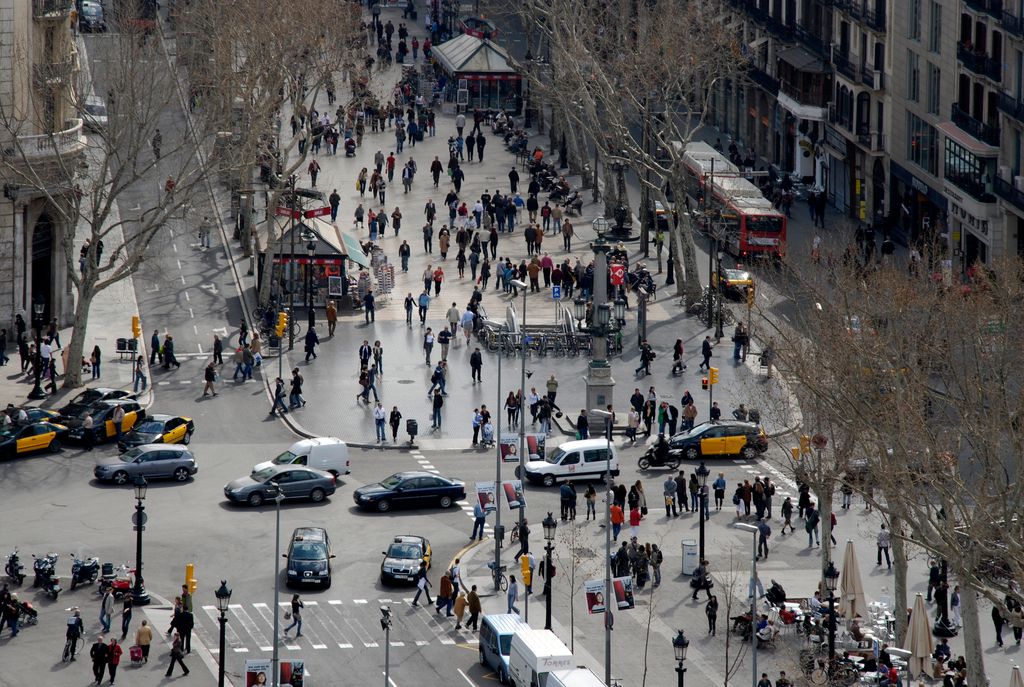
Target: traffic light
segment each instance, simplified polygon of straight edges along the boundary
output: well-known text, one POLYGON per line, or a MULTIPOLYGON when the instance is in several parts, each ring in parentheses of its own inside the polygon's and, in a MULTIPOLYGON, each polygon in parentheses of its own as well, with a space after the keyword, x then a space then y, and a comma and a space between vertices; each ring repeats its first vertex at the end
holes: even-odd
POLYGON ((133 338, 137 339, 142 336, 142 332, 141 328, 140 319, 138 315, 134 315, 132 318, 132 330, 133 338))
POLYGON ((532 581, 532 571, 530 567, 530 562, 528 556, 524 555, 520 558, 521 570, 521 574, 524 586, 530 587, 532 581))
POLYGON ((810 437, 807 435, 800 435, 800 451, 802 454, 806 454, 810 453, 810 437))
POLYGON ((712 386, 719 382, 719 369, 715 367, 711 367, 709 370, 709 382, 712 386))
POLYGON ((281 311, 283 312, 279 312, 277 324, 275 329, 277 337, 282 337, 287 329, 288 323, 288 313, 281 311))
POLYGON ((747 301, 747 307, 753 307, 755 300, 755 287, 753 283, 748 287, 746 295, 747 301))
POLYGON ((701 381, 702 389, 703 390, 708 390, 709 388, 709 381, 707 377, 702 377, 701 381))
POLYGON ((185 567, 185 583, 190 594, 194 594, 197 587, 197 581, 194 576, 195 565, 189 562, 185 567))

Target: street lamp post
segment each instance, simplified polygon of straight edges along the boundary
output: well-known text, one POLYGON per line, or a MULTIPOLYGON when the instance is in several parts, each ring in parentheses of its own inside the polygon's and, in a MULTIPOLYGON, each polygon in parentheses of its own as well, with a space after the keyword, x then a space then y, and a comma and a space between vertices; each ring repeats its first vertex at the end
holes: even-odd
POLYGON ((297 175, 291 174, 287 180, 290 190, 289 204, 290 216, 290 250, 288 264, 288 276, 287 283, 289 299, 289 320, 288 324, 289 344, 289 351, 294 350, 294 329, 292 325, 295 309, 294 297, 295 287, 295 222, 299 204, 296 192, 297 175))
POLYGON ((604 476, 605 488, 605 520, 604 524, 605 534, 605 607, 604 611, 605 641, 605 683, 607 687, 611 687, 611 635, 613 620, 611 612, 612 598, 611 549, 611 531, 610 516, 612 479, 611 470, 611 461, 612 413, 600 408, 590 407, 589 414, 604 419, 606 446, 606 468, 604 476))
POLYGON ((46 398, 47 395, 41 386, 41 375, 43 362, 41 352, 42 328, 44 324, 43 318, 43 314, 46 304, 45 298, 40 294, 36 294, 33 300, 33 323, 35 330, 35 341, 36 345, 35 354, 35 364, 34 385, 28 396, 29 399, 36 400, 46 398))
POLYGON ((531 95, 530 78, 531 80, 533 57, 530 49, 528 46, 524 59, 526 67, 527 76, 526 83, 526 92, 524 100, 524 128, 529 129, 532 125, 531 95))
POLYGON ((547 517, 543 520, 542 524, 544 535, 546 541, 545 550, 546 557, 545 564, 545 579, 544 583, 545 605, 545 630, 552 630, 552 579, 553 575, 552 560, 552 553, 554 549, 553 543, 557 526, 557 522, 553 517, 551 512, 548 512, 547 517))
MULTIPOLYGON (((724 323, 723 318, 723 302, 722 294, 718 293, 715 301, 716 305, 716 328, 715 335, 716 341, 720 341, 724 336, 724 332, 723 327, 724 323)), ((717 264, 716 271, 718 276, 719 284, 721 281, 722 259, 722 254, 718 236, 716 234, 715 239, 715 252, 717 264)))
POLYGON ((829 561, 828 565, 824 573, 826 587, 829 594, 829 633, 828 638, 829 674, 831 675, 832 666, 835 660, 835 631, 836 627, 834 602, 835 604, 835 592, 840 573, 835 567, 833 562, 829 561))
MULTIPOLYGON (((526 312, 526 297, 528 290, 527 284, 522 280, 511 280, 511 285, 522 292, 523 299, 522 304, 523 309, 522 320, 518 323, 520 331, 521 369, 519 431, 519 446, 518 450, 519 464, 518 470, 521 477, 524 491, 526 482, 525 475, 526 452, 525 441, 525 415, 523 404, 526 399, 525 391, 526 369, 527 341, 525 328, 526 312)), ((521 533, 525 517, 525 508, 520 506, 518 520, 521 533)), ((528 621, 529 593, 528 590, 524 605, 524 618, 528 621)))
POLYGON ((697 475, 700 486, 699 499, 699 560, 705 560, 705 526, 707 507, 707 497, 708 497, 706 485, 707 479, 710 472, 703 461, 702 461, 694 473, 697 475))
POLYGON ((133 517, 133 524, 136 531, 136 566, 134 584, 132 593, 134 606, 149 604, 150 599, 144 587, 143 573, 142 542, 143 538, 142 534, 147 519, 143 502, 146 496, 147 484, 145 478, 139 475, 134 482, 134 490, 137 503, 133 517))
POLYGON ((390 645, 390 630, 392 626, 391 612, 389 606, 380 606, 381 615, 380 624, 385 633, 385 654, 384 677, 384 687, 389 687, 390 679, 389 673, 390 665, 390 657, 389 653, 390 645))
POLYGON ((677 636, 672 640, 672 644, 677 665, 676 670, 677 675, 678 687, 684 687, 684 677, 686 670, 685 665, 686 655, 690 641, 685 636, 683 630, 679 630, 677 636))
POLYGON ((758 678, 757 665, 757 638, 755 629, 757 620, 757 540, 759 532, 757 527, 748 523, 734 523, 735 528, 752 533, 751 576, 750 586, 751 614, 750 628, 751 636, 752 665, 751 686, 757 687, 758 678))
POLYGON ((308 325, 311 330, 315 324, 314 303, 312 281, 314 262, 317 246, 316 236, 311 230, 303 235, 307 242, 306 246, 308 259, 306 267, 306 287, 308 302, 308 325))
POLYGON ((217 600, 217 606, 219 613, 219 658, 218 681, 218 687, 224 687, 225 683, 225 637, 227 620, 226 615, 229 605, 232 592, 226 585, 226 581, 222 580, 220 587, 215 592, 215 596, 217 600))
POLYGON ((274 585, 273 616, 273 636, 272 673, 272 687, 278 687, 280 678, 280 654, 279 650, 280 640, 280 612, 279 607, 280 573, 278 558, 282 556, 287 557, 287 554, 280 554, 280 524, 281 502, 285 499, 282 491, 278 486, 274 499, 276 505, 274 585))

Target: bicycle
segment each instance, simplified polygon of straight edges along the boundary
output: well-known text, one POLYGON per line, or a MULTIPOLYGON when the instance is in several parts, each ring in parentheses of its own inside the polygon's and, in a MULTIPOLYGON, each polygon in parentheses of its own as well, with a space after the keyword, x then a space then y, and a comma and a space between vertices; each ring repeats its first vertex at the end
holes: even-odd
POLYGON ((501 565, 496 568, 495 563, 492 561, 486 565, 492 571, 492 575, 496 580, 499 588, 502 592, 506 592, 508 588, 508 579, 504 572, 508 567, 504 565, 501 565))
POLYGON ((70 661, 72 657, 72 644, 73 640, 70 638, 68 638, 64 647, 62 655, 62 662, 66 663, 70 661))

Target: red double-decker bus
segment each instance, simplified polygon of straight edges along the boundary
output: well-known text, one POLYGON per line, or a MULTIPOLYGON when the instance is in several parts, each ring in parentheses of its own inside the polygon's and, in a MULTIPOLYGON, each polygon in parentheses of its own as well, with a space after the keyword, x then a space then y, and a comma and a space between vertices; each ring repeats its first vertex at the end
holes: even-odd
POLYGON ((692 208, 699 208, 708 220, 716 225, 716 233, 729 253, 740 259, 763 257, 780 258, 785 254, 787 221, 785 215, 778 211, 755 184, 746 178, 746 173, 705 142, 692 142, 687 145, 683 158, 687 171, 686 190, 692 208))

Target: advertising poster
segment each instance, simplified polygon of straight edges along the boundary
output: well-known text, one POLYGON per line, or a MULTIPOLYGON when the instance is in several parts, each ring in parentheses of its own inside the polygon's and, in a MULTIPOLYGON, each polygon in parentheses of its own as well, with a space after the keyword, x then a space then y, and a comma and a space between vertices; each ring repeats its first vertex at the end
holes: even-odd
POLYGON ((631 576, 617 577, 613 579, 613 590, 615 597, 616 604, 618 609, 623 610, 633 609, 635 607, 633 591, 633 581, 631 576))
POLYGON ((280 660, 280 679, 279 683, 280 687, 304 687, 304 661, 298 660, 280 660))
POLYGON ((544 459, 545 451, 545 445, 546 435, 542 434, 526 434, 526 439, 527 459, 531 461, 544 459))
POLYGON ((511 510, 514 510, 527 507, 521 480, 512 480, 503 482, 503 487, 508 505, 511 510))
POLYGON ((604 613, 606 609, 605 600, 605 581, 602 579, 584 581, 584 588, 587 606, 589 614, 595 614, 604 613))
POLYGON ((518 447, 519 439, 517 434, 509 433, 503 433, 500 438, 500 451, 503 462, 519 462, 518 447))
POLYGON ((271 667, 272 663, 270 659, 247 660, 245 666, 246 672, 245 687, 259 687, 271 684, 271 667))
POLYGON ((497 506, 496 491, 496 486, 493 480, 488 482, 476 482, 476 490, 478 501, 484 509, 486 513, 490 513, 496 510, 497 506))

